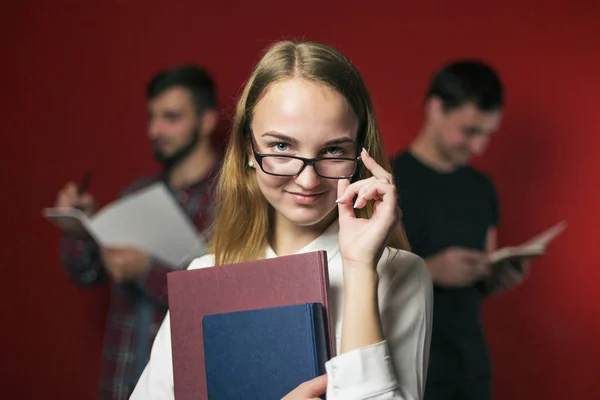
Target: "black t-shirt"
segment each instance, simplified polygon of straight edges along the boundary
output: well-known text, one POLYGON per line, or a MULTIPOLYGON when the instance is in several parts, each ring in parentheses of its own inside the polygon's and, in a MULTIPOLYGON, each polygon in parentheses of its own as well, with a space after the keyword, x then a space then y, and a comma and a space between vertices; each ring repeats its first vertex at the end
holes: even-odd
MULTIPOLYGON (((483 174, 468 166, 446 173, 438 172, 430 168, 406 151, 391 161, 397 187, 403 223, 413 252, 425 259, 449 247, 456 246, 484 251, 488 229, 500 222, 495 188, 490 180, 483 174)), ((466 288, 443 288, 434 286, 434 305, 433 328, 428 381, 444 381, 489 376, 488 355, 480 317, 480 306, 485 296, 480 283, 466 288)))

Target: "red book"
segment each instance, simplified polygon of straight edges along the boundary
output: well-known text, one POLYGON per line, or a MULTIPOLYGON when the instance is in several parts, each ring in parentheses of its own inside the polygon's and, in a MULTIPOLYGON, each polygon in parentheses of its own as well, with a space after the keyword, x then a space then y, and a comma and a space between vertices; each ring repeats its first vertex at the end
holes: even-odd
POLYGON ((208 400, 207 391, 202 326, 202 320, 205 315, 308 303, 322 303, 326 313, 328 326, 329 349, 331 356, 335 355, 335 340, 329 317, 327 291, 329 287, 327 256, 325 250, 229 265, 171 272, 167 276, 168 283, 174 381, 174 392, 176 400, 208 400))

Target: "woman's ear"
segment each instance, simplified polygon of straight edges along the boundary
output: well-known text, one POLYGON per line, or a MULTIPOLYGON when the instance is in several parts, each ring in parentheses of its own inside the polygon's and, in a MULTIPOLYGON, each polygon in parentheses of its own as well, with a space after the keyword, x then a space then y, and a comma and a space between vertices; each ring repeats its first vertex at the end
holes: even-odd
POLYGON ((254 157, 252 154, 248 156, 248 160, 247 165, 248 168, 255 168, 256 164, 256 162, 254 157))
POLYGON ((247 162, 246 167, 250 168, 254 168, 256 165, 256 159, 255 159, 252 145, 250 141, 252 139, 249 135, 249 139, 248 142, 246 146, 246 150, 247 162))

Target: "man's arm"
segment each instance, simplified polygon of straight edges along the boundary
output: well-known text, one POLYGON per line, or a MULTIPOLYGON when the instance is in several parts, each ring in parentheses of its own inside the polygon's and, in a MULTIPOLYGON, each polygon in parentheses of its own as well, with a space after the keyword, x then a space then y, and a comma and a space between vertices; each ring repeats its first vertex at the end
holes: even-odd
POLYGON ((98 246, 90 239, 79 236, 80 235, 66 232, 61 240, 61 264, 66 274, 69 278, 76 286, 86 288, 96 286, 108 282, 108 276, 103 266, 98 246))
MULTIPOLYGON (((76 286, 85 288, 95 286, 107 282, 108 276, 103 267, 99 247, 90 236, 72 227, 65 226, 63 235, 60 246, 60 255, 61 265, 67 276, 76 286)), ((69 182, 59 191, 55 203, 55 207, 60 208, 77 208, 81 210, 89 216, 93 213, 96 208, 96 204, 92 195, 88 193, 80 194, 78 186, 74 182, 69 182)))
POLYGON ((166 277, 168 273, 179 268, 162 261, 137 248, 127 247, 103 247, 100 252, 102 264, 108 276, 116 283, 130 284, 134 285, 155 304, 166 309, 168 305, 167 286, 167 281, 166 277))
POLYGON ((457 247, 449 247, 434 255, 425 259, 426 265, 430 272, 431 278, 436 285, 444 287, 467 287, 489 275, 489 265, 487 262, 487 256, 485 252, 457 247))
POLYGON ((136 282, 146 295, 156 304, 166 309, 168 305, 167 274, 175 270, 182 269, 177 267, 169 265, 154 257, 148 257, 148 264, 146 269, 136 282))

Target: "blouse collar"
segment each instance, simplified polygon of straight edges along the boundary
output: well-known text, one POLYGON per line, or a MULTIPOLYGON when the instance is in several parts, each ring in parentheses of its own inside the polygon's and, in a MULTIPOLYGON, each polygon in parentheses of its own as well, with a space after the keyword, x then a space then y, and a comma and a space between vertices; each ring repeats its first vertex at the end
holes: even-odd
MULTIPOLYGON (((327 253, 328 262, 330 262, 339 251, 339 245, 338 241, 339 235, 339 224, 337 218, 322 234, 303 248, 299 250, 296 254, 325 250, 327 253)), ((266 256, 268 258, 278 257, 270 245, 267 247, 266 256)))

